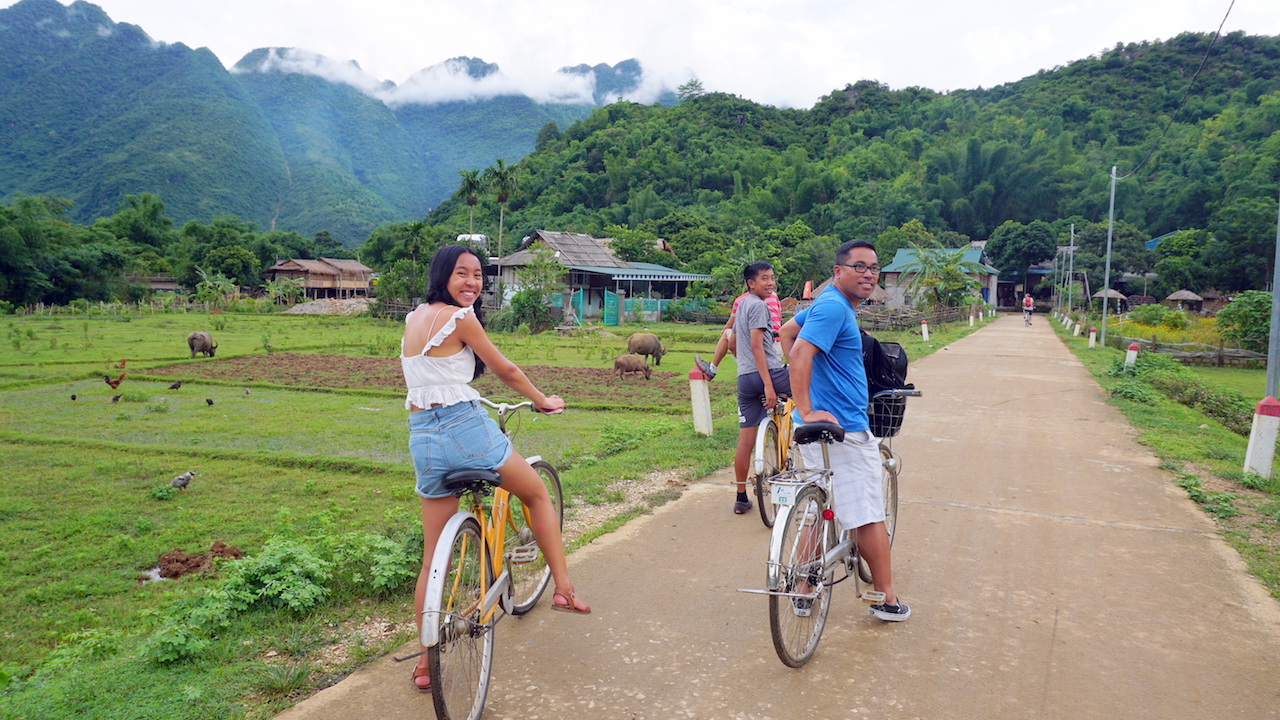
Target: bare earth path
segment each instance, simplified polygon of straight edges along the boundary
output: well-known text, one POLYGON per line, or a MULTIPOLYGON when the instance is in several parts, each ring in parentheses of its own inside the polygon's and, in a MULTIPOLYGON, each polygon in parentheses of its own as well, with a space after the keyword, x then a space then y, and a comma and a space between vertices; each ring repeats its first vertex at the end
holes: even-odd
MULTIPOLYGON (((597 610, 587 618, 549 612, 549 594, 532 614, 499 623, 495 668, 486 719, 831 718, 1244 718, 1280 718, 1280 607, 1243 568, 1243 564, 1146 449, 1132 441, 1133 431, 1039 316, 1030 329, 1012 315, 912 365, 911 378, 926 396, 911 403, 904 432, 894 443, 905 459, 898 539, 894 547, 896 585, 915 613, 906 624, 885 624, 868 617, 849 584, 837 586, 831 616, 818 653, 802 670, 787 669, 776 658, 769 638, 766 599, 734 590, 762 586, 767 532, 756 515, 733 516, 726 472, 690 487, 682 498, 571 555, 570 564, 583 595, 597 610)), ((410 689, 409 668, 384 659, 280 715, 280 720, 335 718, 431 718, 430 698, 410 689)))

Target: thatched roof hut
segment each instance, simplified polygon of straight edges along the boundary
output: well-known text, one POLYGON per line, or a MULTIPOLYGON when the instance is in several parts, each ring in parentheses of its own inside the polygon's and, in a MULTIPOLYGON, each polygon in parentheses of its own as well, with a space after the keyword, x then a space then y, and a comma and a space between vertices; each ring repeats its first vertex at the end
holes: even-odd
POLYGON ((1199 295, 1186 289, 1182 289, 1167 296, 1165 300, 1169 302, 1176 302, 1180 310, 1188 310, 1194 312, 1198 312, 1202 310, 1203 304, 1203 298, 1199 295))
MULTIPOLYGON (((1105 290, 1105 294, 1108 299, 1123 301, 1127 300, 1127 296, 1114 289, 1105 290)), ((1103 290, 1099 290, 1092 295, 1093 298, 1101 298, 1105 295, 1103 290)))

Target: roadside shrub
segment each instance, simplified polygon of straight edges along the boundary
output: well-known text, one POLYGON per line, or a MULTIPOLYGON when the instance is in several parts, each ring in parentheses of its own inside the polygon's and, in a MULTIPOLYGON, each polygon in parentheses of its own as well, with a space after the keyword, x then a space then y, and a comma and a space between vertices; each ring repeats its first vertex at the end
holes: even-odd
POLYGON ((1148 405, 1155 405, 1158 399, 1158 394, 1142 381, 1134 379, 1127 379, 1119 382, 1111 388, 1110 393, 1111 397, 1118 397, 1148 405))
POLYGON ((1218 328, 1224 338, 1234 340, 1250 338, 1255 339, 1266 339, 1270 332, 1270 319, 1272 295, 1269 291, 1249 290, 1240 293, 1224 308, 1217 313, 1217 322, 1218 328))
POLYGON ((1228 389, 1210 389, 1193 376, 1187 374, 1158 374, 1151 377, 1148 381, 1150 385, 1181 404, 1194 408, 1213 418, 1235 433, 1246 436, 1250 433, 1252 422, 1253 407, 1239 392, 1228 389))
POLYGON ((1135 322, 1145 325, 1153 326, 1161 324, 1168 309, 1162 305, 1153 303, 1139 306, 1130 313, 1130 319, 1135 322))
POLYGON ((1186 314, 1180 310, 1172 310, 1164 314, 1161 323, 1164 327, 1175 330, 1184 330, 1188 325, 1188 320, 1186 314))
POLYGON ((0 300, 0 315, 7 315, 14 314, 14 305, 12 302, 4 300, 0 300))

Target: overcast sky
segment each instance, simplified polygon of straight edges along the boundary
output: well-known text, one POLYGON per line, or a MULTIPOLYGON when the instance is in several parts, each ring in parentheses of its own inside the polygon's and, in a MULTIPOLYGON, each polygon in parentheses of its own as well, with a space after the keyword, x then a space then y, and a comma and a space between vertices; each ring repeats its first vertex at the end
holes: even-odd
MULTIPOLYGON (((941 91, 994 86, 1096 54, 1121 42, 1166 39, 1185 31, 1214 32, 1232 0, 976 0, 966 3, 944 0, 658 0, 625 3, 596 0, 96 0, 114 21, 139 25, 155 40, 211 49, 228 68, 248 52, 259 47, 295 47, 342 61, 355 60, 372 78, 403 84, 416 72, 454 56, 474 56, 499 65, 510 87, 547 88, 547 81, 562 65, 616 63, 634 56, 653 77, 675 85, 696 76, 707 88, 778 106, 809 107, 821 96, 860 79, 876 79, 894 88, 921 86, 941 91)), ((1280 36, 1280 0, 1237 0, 1223 31, 1280 36)), ((0 0, 0 8, 14 4, 14 0, 0 0)))

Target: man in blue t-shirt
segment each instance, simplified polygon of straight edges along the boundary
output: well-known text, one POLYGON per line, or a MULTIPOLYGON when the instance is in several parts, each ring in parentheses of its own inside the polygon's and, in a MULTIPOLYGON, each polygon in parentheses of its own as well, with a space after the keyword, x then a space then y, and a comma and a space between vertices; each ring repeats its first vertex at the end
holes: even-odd
MULTIPOLYGON (((879 441, 870 433, 867 415, 868 393, 860 334, 854 310, 875 291, 880 270, 873 244, 862 240, 850 240, 837 250, 832 282, 806 310, 788 322, 782 329, 782 342, 789 361, 792 396, 796 406, 793 418, 797 423, 824 421, 838 423, 847 431, 844 442, 829 447, 833 505, 843 530, 856 529, 856 542, 871 571, 875 589, 885 594, 884 602, 871 605, 869 614, 886 621, 905 621, 910 615, 910 608, 899 600, 893 590, 889 540, 886 528, 879 441)), ((806 467, 823 467, 821 446, 811 444, 800 447, 806 467)), ((794 608, 798 615, 808 614, 809 610, 798 598, 794 608)))

